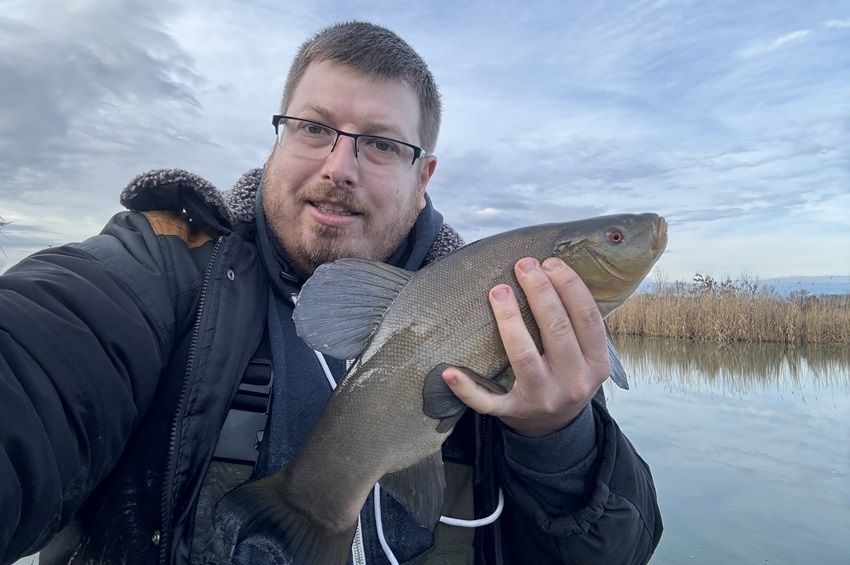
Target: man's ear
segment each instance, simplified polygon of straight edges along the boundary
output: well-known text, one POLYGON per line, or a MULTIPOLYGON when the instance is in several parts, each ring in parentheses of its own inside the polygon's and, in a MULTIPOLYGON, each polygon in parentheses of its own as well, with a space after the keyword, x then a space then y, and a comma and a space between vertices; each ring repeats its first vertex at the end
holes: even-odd
POLYGON ((423 163, 420 169, 418 181, 418 188, 420 203, 420 209, 425 208, 425 194, 427 185, 435 170, 437 165, 437 158, 434 154, 423 158, 423 163))

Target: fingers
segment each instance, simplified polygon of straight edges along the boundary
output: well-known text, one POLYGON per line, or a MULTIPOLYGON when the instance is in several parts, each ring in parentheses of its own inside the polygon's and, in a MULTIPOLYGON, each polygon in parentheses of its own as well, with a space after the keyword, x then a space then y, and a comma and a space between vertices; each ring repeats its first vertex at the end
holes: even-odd
POLYGON ((528 377, 525 381, 526 386, 533 387, 544 377, 547 370, 547 366, 530 334, 523 318, 513 290, 509 285, 498 285, 491 290, 489 296, 491 305, 503 345, 515 374, 521 374, 528 377))
POLYGON ((549 258, 541 265, 535 258, 524 258, 515 265, 516 276, 524 294, 533 320, 529 317, 527 326, 514 291, 508 284, 496 285, 488 294, 500 336, 515 378, 514 386, 507 394, 497 395, 482 387, 460 369, 450 368, 443 372, 443 378, 455 394, 466 404, 480 413, 495 415, 517 432, 531 436, 542 436, 561 428, 570 422, 584 407, 610 372, 605 331, 601 316, 591 293, 576 273, 559 259, 549 258), (543 353, 539 349, 529 329, 533 323, 539 330, 543 353))
POLYGON ((551 306, 552 299, 547 289, 544 296, 533 296, 527 291, 530 306, 540 329, 544 348, 551 365, 559 365, 580 354, 584 362, 597 372, 607 375, 610 371, 610 366, 603 320, 592 294, 577 274, 559 258, 549 258, 543 262, 542 268, 551 284, 561 309, 551 306), (573 342, 577 345, 577 349, 572 347, 573 342))
POLYGON ((543 349, 547 354, 547 361, 550 366, 560 367, 562 371, 573 372, 583 364, 581 345, 563 299, 556 288, 571 285, 584 287, 577 275, 560 260, 546 260, 541 267, 536 259, 526 258, 518 262, 515 269, 518 280, 526 295, 530 309, 540 333, 543 349))

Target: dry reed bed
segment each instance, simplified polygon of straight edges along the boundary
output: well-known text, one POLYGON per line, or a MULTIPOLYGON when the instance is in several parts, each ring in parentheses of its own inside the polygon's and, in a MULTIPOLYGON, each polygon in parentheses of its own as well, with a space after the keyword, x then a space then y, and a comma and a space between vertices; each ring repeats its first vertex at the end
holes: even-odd
POLYGON ((850 344, 850 295, 828 296, 801 296, 781 297, 776 295, 748 294, 737 292, 690 292, 681 290, 634 295, 607 319, 611 333, 708 341, 732 342, 737 341, 772 342, 788 344, 816 343, 829 344, 850 344))

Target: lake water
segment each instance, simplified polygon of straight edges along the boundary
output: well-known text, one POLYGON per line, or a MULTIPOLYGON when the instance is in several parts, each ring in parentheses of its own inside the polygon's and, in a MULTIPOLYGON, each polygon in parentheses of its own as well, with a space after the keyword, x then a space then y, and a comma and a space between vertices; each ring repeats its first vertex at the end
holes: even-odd
POLYGON ((711 564, 850 564, 850 347, 810 347, 791 352, 773 344, 702 344, 669 340, 645 340, 619 335, 615 340, 630 378, 631 390, 623 391, 606 382, 610 411, 652 469, 666 530, 651 564, 711 564))

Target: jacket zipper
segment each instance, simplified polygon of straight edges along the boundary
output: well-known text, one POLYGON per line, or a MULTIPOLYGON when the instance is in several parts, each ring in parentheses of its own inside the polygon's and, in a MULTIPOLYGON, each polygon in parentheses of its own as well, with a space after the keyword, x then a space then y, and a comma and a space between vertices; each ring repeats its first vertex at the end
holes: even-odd
POLYGON ((363 542, 362 526, 360 517, 358 515, 358 522, 352 546, 352 557, 353 565, 367 565, 363 542))
POLYGON ((172 422, 166 466, 166 473, 164 477, 161 495, 161 529, 157 540, 160 548, 160 556, 159 561, 161 565, 166 565, 167 551, 170 539, 171 516, 168 485, 171 480, 175 469, 175 451, 178 426, 187 400, 189 379, 194 367, 197 346, 201 321, 211 274, 224 239, 224 237, 219 237, 213 249, 205 271, 199 298, 196 317, 192 335, 187 363, 176 412, 172 422))

